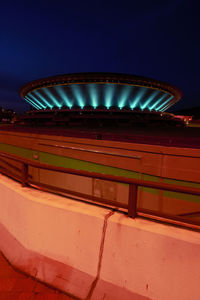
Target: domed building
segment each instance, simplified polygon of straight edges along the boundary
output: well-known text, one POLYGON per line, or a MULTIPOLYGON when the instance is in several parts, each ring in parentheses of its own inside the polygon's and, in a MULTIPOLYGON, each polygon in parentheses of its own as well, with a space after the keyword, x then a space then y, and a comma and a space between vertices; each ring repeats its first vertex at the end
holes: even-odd
POLYGON ((78 73, 74 74, 70 74, 54 76, 33 81, 24 85, 20 90, 21 97, 30 104, 34 111, 40 112, 40 119, 47 112, 55 117, 55 111, 58 110, 61 119, 65 117, 66 121, 75 119, 86 119, 90 118, 105 119, 124 119, 130 120, 136 117, 136 113, 140 114, 140 118, 144 118, 144 113, 154 115, 159 113, 159 116, 181 98, 182 92, 177 88, 167 83, 152 79, 140 76, 110 73, 78 73), (50 113, 52 110, 54 113, 50 113))

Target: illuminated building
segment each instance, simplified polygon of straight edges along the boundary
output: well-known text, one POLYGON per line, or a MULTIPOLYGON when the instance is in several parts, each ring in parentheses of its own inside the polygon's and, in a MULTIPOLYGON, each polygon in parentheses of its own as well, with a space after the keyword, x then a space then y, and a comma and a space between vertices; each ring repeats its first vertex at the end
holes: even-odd
POLYGON ((182 95, 181 91, 177 88, 169 84, 160 81, 138 76, 112 73, 80 73, 74 74, 60 75, 37 80, 31 82, 24 85, 20 91, 20 95, 33 107, 38 110, 57 108, 59 109, 63 108, 68 109, 79 108, 80 110, 89 108, 93 110, 103 108, 108 109, 116 108, 121 109, 126 108, 132 110, 138 109, 143 111, 144 110, 164 112, 166 110, 180 99, 182 95))

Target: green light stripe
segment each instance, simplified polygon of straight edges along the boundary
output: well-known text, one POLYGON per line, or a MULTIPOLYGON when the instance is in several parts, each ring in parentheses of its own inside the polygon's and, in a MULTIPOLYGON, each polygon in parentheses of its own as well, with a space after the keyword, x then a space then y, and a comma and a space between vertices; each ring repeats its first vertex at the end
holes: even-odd
POLYGON ((185 181, 172 179, 164 178, 163 179, 163 183, 173 184, 183 186, 193 187, 196 188, 200 188, 200 183, 189 182, 185 181))
MULTIPOLYGON (((191 202, 195 202, 200 203, 200 197, 198 196, 191 195, 180 193, 172 192, 168 191, 164 191, 163 194, 164 197, 173 198, 175 198, 191 202)), ((164 178, 163 181, 165 183, 177 185, 182 186, 192 187, 196 188, 200 188, 200 184, 198 183, 184 181, 171 179, 164 178)))
POLYGON ((17 156, 18 156, 29 159, 33 159, 33 153, 36 152, 28 149, 15 146, 11 145, 5 144, 0 143, 0 149, 1 151, 16 155, 17 156))
POLYGON ((200 197, 198 196, 191 195, 187 194, 172 192, 168 191, 164 191, 163 193, 163 197, 172 198, 174 198, 187 201, 192 202, 200 203, 200 197))
MULTIPOLYGON (((159 182, 159 177, 151 175, 146 174, 142 174, 142 178, 140 179, 147 181, 159 182)), ((156 195, 157 195, 159 194, 159 190, 158 189, 146 188, 142 187, 144 188, 139 188, 143 191, 148 193, 152 193, 156 195)))
MULTIPOLYGON (((34 150, 29 149, 15 146, 6 144, 0 143, 0 150, 12 154, 29 159, 34 160, 34 155, 37 154, 40 162, 46 163, 51 165, 64 167, 73 168, 77 170, 85 170, 87 171, 113 175, 117 176, 121 176, 131 178, 139 179, 139 173, 137 172, 127 170, 115 167, 107 166, 96 163, 88 162, 79 159, 75 159, 67 157, 57 155, 44 152, 38 152, 34 150)), ((163 191, 163 196, 166 197, 173 198, 200 203, 200 197, 179 193, 163 191)), ((186 186, 191 187, 200 188, 200 184, 198 183, 184 181, 164 178, 163 181, 165 183, 174 184, 182 186, 186 186)), ((144 180, 158 182, 160 180, 158 176, 155 176, 146 174, 142 174, 142 179, 144 180)), ((146 192, 151 193, 158 195, 159 190, 148 188, 142 188, 142 190, 146 192)))
POLYGON ((15 146, 0 143, 0 150, 4 151, 5 152, 17 155, 24 158, 33 159, 33 155, 35 154, 39 154, 39 161, 45 163, 52 165, 57 166, 72 168, 78 170, 85 170, 91 172, 96 172, 100 173, 126 177, 139 179, 139 175, 138 172, 130 171, 127 170, 114 167, 107 166, 95 163, 83 161, 84 160, 75 159, 48 153, 44 152, 39 152, 15 146))
POLYGON ((103 165, 95 163, 88 162, 81 160, 65 157, 47 153, 43 152, 40 152, 40 161, 46 163, 56 166, 60 166, 68 168, 72 168, 78 170, 85 170, 90 172, 94 172, 119 176, 134 178, 138 179, 139 177, 138 173, 136 172, 126 170, 108 166, 103 165))

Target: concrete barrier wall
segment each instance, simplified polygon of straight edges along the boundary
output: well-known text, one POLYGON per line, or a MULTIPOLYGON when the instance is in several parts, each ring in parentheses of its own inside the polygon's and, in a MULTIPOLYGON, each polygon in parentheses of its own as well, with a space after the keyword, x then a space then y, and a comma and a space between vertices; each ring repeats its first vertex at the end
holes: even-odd
POLYGON ((102 299, 113 300, 143 300, 147 299, 158 300, 186 300, 190 299, 199 300, 200 296, 199 284, 200 276, 200 233, 138 218, 134 220, 122 214, 106 209, 28 188, 22 188, 17 182, 0 175, 0 249, 13 265, 25 272, 45 282, 81 299, 87 299, 98 300, 102 299))
POLYGON ((1 228, 0 233, 1 237, 0 242, 0 246, 2 251, 12 264, 26 272, 40 279, 82 299, 85 299, 90 290, 92 284, 96 277, 104 222, 104 218, 109 212, 108 210, 98 207, 60 197, 28 188, 23 188, 17 183, 1 175, 0 180, 0 218, 1 228))
POLYGON ((109 218, 107 228, 100 277, 91 300, 97 300, 104 299, 102 295, 106 295, 105 299, 119 300, 124 299, 133 300, 131 299, 178 300, 200 299, 200 291, 199 287, 200 273, 200 234, 196 232, 191 231, 148 221, 139 218, 132 220, 123 215, 115 214, 109 218), (134 293, 146 298, 133 297, 134 293))

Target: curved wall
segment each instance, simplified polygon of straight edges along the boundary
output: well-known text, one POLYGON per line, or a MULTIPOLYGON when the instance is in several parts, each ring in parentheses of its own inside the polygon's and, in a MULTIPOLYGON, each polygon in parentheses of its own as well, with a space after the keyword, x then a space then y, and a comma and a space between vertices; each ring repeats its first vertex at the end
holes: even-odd
POLYGON ((0 189, 1 193, 0 202, 0 249, 14 266, 38 279, 62 290, 80 299, 97 300, 103 299, 114 300, 130 300, 134 299, 141 300, 165 300, 174 299, 178 300, 199 299, 200 240, 198 232, 194 232, 141 219, 131 219, 124 215, 117 212, 64 198, 28 188, 22 188, 17 182, 0 175, 0 189))

